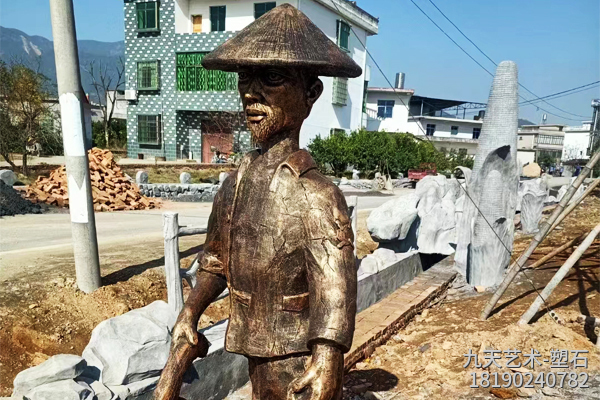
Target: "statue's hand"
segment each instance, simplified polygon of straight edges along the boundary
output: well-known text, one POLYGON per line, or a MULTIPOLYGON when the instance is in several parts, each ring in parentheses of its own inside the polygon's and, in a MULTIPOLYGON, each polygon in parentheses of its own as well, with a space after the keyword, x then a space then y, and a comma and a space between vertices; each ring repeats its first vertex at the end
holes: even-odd
POLYGON ((195 322, 190 310, 184 307, 184 308, 180 314, 172 332, 172 344, 173 348, 183 345, 189 345, 194 346, 198 344, 197 319, 195 322))
POLYGON ((316 344, 313 348, 310 364, 303 375, 290 383, 288 390, 288 400, 295 400, 294 395, 310 388, 311 392, 310 400, 331 400, 341 388, 343 375, 343 356, 342 351, 333 346, 325 344, 316 344))

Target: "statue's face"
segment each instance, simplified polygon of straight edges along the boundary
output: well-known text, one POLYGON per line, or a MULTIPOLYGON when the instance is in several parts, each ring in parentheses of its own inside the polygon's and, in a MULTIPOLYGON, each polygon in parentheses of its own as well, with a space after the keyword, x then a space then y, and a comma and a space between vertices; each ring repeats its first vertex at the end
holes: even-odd
POLYGON ((322 92, 322 84, 320 80, 309 83, 300 70, 292 68, 262 68, 245 69, 239 72, 238 87, 246 116, 248 126, 255 142, 260 143, 265 143, 271 138, 282 133, 299 131, 304 120, 308 116, 313 105, 322 92))

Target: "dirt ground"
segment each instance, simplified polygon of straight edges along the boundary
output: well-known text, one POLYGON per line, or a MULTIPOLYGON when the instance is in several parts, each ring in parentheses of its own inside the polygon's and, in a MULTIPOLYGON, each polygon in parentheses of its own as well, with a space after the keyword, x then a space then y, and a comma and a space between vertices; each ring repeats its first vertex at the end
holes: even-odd
MULTIPOLYGON (((468 371, 461 368, 468 348, 481 352, 488 347, 527 350, 531 347, 543 353, 553 346, 572 349, 590 349, 589 363, 590 369, 600 370, 597 352, 593 353, 591 344, 597 334, 575 323, 559 326, 543 317, 530 327, 516 329, 514 323, 534 299, 535 292, 522 275, 502 299, 495 314, 486 322, 478 321, 478 315, 489 294, 474 296, 463 288, 454 290, 440 307, 432 309, 420 317, 378 350, 371 358, 358 364, 347 377, 346 398, 362 397, 365 390, 402 395, 398 398, 472 398, 474 389, 469 389, 468 371), (351 389, 362 385, 364 390, 351 389)), ((164 259, 162 240, 149 240, 141 243, 113 248, 101 254, 103 288, 87 296, 76 288, 73 262, 70 256, 43 257, 38 260, 43 267, 35 274, 23 274, 12 280, 4 280, 0 289, 0 396, 10 395, 14 378, 19 371, 38 364, 55 354, 65 353, 80 354, 89 340, 92 329, 100 322, 160 299, 166 301, 166 289, 163 269, 164 259)), ((559 287, 548 303, 566 320, 576 314, 600 315, 600 299, 598 295, 599 261, 597 254, 580 264, 559 287)), ((542 253, 581 233, 587 233, 600 219, 600 198, 594 197, 578 208, 536 253, 542 253)), ((366 230, 367 212, 359 212, 358 254, 360 258, 372 252, 377 246, 370 238, 366 230)), ((202 247, 204 236, 181 238, 182 266, 188 266, 202 247)), ((199 327, 206 327, 228 316, 228 299, 223 299, 210 307, 200 321, 199 327)), ((563 257, 528 273, 539 291, 556 271, 563 257)), ((527 246, 529 238, 518 237, 515 244, 515 255, 527 246)))
MULTIPOLYGON (((40 363, 55 354, 67 353, 80 355, 88 342, 93 328, 103 320, 120 315, 132 309, 142 307, 156 300, 166 300, 166 287, 163 267, 164 259, 162 240, 152 240, 142 243, 119 247, 102 252, 101 263, 103 287, 88 296, 76 288, 72 256, 57 256, 45 257, 39 261, 44 266, 37 274, 23 275, 14 280, 5 280, 0 287, 0 396, 8 396, 12 391, 12 383, 16 374, 22 370, 40 363)), ((206 236, 183 237, 179 242, 182 255, 181 265, 187 268, 201 249, 206 236)), ((211 305, 199 322, 200 328, 216 323, 228 315, 228 299, 223 299, 211 305)), ((189 290, 184 281, 184 296, 189 290)))
MULTIPOLYGON (((559 285, 547 302, 549 308, 555 311, 565 323, 561 326, 548 316, 548 311, 544 306, 529 325, 520 328, 515 323, 536 298, 536 290, 541 291, 571 252, 566 252, 538 268, 519 275, 502 298, 488 321, 479 321, 479 314, 490 297, 492 292, 476 293, 465 281, 457 280, 444 301, 425 311, 383 346, 379 347, 371 357, 357 364, 346 377, 344 399, 460 399, 514 398, 521 397, 568 399, 600 399, 600 350, 594 346, 600 331, 576 322, 578 315, 600 316, 600 239, 559 285), (463 369, 469 349, 478 354, 479 362, 484 362, 484 350, 522 350, 520 361, 524 360, 523 354, 536 350, 546 359, 551 359, 551 349, 587 350, 588 369, 576 369, 577 373, 588 372, 590 389, 562 389, 542 388, 538 385, 533 389, 497 389, 471 388, 473 371, 480 376, 482 372, 507 372, 505 355, 499 363, 503 368, 499 369, 493 365, 485 370, 472 367, 463 369)), ((530 263, 552 249, 581 234, 587 234, 600 220, 600 191, 596 191, 595 196, 585 200, 537 250, 530 263)), ((516 256, 528 246, 530 237, 517 235, 514 248, 516 256)), ((544 363, 543 367, 537 366, 533 372, 573 372, 573 369, 549 368, 550 363, 544 363)), ((527 368, 510 372, 528 372, 527 368)))

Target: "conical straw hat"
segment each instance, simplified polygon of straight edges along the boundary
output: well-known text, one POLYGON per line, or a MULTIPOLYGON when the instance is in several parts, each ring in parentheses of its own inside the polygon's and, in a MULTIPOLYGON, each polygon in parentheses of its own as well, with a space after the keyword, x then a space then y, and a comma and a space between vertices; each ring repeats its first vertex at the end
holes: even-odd
POLYGON ((236 72, 245 67, 265 66, 306 68, 318 76, 329 76, 355 78, 361 75, 363 69, 331 40, 304 14, 290 4, 283 4, 268 12, 240 31, 237 35, 218 47, 212 52, 203 58, 202 64, 206 69, 236 72))

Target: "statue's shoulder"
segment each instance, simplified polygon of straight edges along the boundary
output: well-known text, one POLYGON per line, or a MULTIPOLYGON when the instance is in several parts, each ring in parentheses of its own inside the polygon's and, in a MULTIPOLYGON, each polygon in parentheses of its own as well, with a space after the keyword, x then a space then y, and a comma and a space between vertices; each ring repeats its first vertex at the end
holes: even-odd
POLYGON ((304 189, 308 195, 312 195, 319 198, 330 199, 343 198, 343 194, 331 179, 322 174, 318 169, 317 165, 308 151, 301 149, 290 155, 283 165, 288 166, 293 173, 301 182, 304 189))

